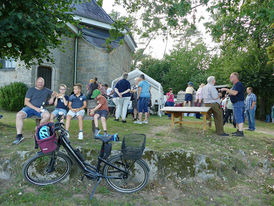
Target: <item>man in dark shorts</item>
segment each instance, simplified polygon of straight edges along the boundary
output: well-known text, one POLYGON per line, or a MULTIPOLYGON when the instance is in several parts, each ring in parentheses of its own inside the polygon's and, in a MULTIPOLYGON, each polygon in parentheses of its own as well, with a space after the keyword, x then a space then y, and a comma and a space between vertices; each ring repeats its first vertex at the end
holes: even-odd
POLYGON ((244 86, 239 80, 239 75, 237 72, 233 72, 230 76, 230 80, 233 84, 233 85, 232 89, 222 88, 221 91, 225 91, 228 93, 229 93, 231 101, 233 105, 233 111, 235 122, 236 122, 237 130, 237 131, 231 134, 234 136, 244 136, 243 130, 244 120, 244 93, 245 91, 244 86))
POLYGON ((97 89, 93 91, 91 98, 94 98, 97 102, 97 106, 90 111, 90 115, 94 115, 95 133, 94 135, 97 136, 99 133, 100 132, 99 128, 99 124, 98 121, 100 117, 101 119, 101 121, 104 132, 104 135, 107 135, 107 127, 106 120, 108 116, 109 112, 108 106, 106 98, 102 95, 101 96, 101 92, 97 89))
POLYGON ((36 86, 28 89, 28 90, 25 97, 24 103, 25 107, 20 111, 17 113, 16 118, 16 127, 17 133, 16 140, 12 143, 15 144, 19 144, 24 138, 22 134, 23 125, 24 121, 25 118, 29 118, 33 116, 37 116, 37 117, 41 118, 40 124, 42 124, 48 121, 50 117, 50 113, 46 110, 42 106, 47 103, 49 104, 53 104, 54 98, 56 95, 56 93, 44 87, 44 80, 42 77, 38 77, 36 81, 36 86))

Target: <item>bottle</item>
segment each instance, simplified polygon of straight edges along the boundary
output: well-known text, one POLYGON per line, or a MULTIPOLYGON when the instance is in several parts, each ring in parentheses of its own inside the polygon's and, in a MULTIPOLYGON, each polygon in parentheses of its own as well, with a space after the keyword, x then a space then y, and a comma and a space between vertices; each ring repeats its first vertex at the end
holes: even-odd
POLYGON ((40 110, 42 113, 46 110, 44 108, 45 102, 43 102, 40 108, 40 110))

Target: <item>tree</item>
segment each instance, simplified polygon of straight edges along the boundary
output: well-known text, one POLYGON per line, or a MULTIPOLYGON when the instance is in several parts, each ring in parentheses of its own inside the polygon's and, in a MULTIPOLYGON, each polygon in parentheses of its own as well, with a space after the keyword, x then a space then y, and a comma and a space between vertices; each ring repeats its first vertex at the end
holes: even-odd
MULTIPOLYGON (((196 28, 195 24, 198 20, 196 16, 197 7, 208 4, 209 0, 197 0, 193 1, 185 0, 139 0, 135 1, 129 0, 115 0, 115 4, 121 5, 125 8, 129 16, 128 17, 133 20, 134 23, 132 28, 130 28, 131 32, 136 36, 139 41, 138 44, 141 48, 137 51, 138 55, 134 55, 133 68, 140 62, 142 57, 146 50, 149 46, 152 40, 160 37, 168 44, 168 39, 172 38, 174 42, 178 43, 183 41, 187 43, 195 36, 199 35, 196 28), (138 20, 138 23, 135 22, 138 20)), ((164 48, 163 51, 167 51, 164 48)))
POLYGON ((210 60, 208 52, 204 44, 195 44, 191 47, 183 48, 178 47, 172 51, 170 55, 166 55, 162 60, 148 58, 142 61, 141 70, 162 84, 164 91, 168 91, 171 86, 176 93, 181 90, 185 90, 189 81, 193 82, 195 88, 198 88, 201 83, 205 83, 207 76, 207 70, 210 60))
POLYGON ((235 71, 240 73, 241 80, 246 87, 249 86, 253 87, 258 97, 258 107, 257 114, 259 118, 264 119, 270 108, 274 100, 274 92, 273 91, 274 79, 272 75, 273 71, 273 64, 267 55, 267 48, 269 48, 269 57, 271 57, 271 46, 273 42, 273 29, 272 25, 274 8, 273 1, 266 0, 238 1, 223 0, 219 1, 216 1, 216 4, 209 8, 212 14, 214 21, 207 24, 208 27, 215 41, 221 43, 221 54, 219 59, 215 59, 213 64, 211 64, 210 71, 218 76, 223 82, 226 77, 228 82, 228 78, 230 73, 235 71))
POLYGON ((76 24, 72 14, 74 0, 3 0, 0 4, 0 58, 8 58, 19 59, 29 66, 36 61, 40 63, 44 61, 44 59, 48 61, 53 61, 51 54, 52 49, 59 47, 62 43, 61 39, 62 35, 69 36, 73 34, 68 29, 66 23, 76 24))

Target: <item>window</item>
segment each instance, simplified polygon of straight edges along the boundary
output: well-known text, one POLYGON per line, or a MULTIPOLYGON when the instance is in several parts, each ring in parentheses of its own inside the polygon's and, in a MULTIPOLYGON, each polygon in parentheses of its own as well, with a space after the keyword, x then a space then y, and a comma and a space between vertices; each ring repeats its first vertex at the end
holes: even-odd
POLYGON ((0 69, 15 69, 16 67, 16 63, 14 59, 0 59, 0 69))

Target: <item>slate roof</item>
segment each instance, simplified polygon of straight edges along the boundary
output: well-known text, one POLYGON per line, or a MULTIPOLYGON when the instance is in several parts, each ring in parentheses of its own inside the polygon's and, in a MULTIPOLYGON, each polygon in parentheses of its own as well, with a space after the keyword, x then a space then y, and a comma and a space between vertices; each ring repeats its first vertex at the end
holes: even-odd
POLYGON ((97 5, 96 1, 94 0, 90 0, 89 2, 79 4, 75 4, 71 5, 76 9, 72 12, 76 15, 90 19, 91 19, 108 24, 113 24, 114 22, 111 18, 104 10, 104 9, 97 5))

